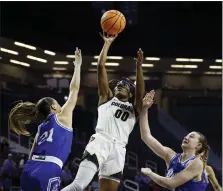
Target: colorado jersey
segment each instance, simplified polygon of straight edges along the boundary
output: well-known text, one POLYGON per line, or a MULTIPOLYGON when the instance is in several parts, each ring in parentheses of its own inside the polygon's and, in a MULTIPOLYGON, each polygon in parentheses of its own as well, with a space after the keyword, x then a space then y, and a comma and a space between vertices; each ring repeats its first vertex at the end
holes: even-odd
MULTIPOLYGON (((205 191, 207 187, 208 183, 208 179, 206 174, 205 171, 202 173, 201 180, 191 180, 182 185, 177 188, 173 189, 175 191, 205 191)), ((172 177, 179 173, 185 169, 189 163, 195 159, 195 156, 190 157, 190 158, 183 162, 180 161, 180 158, 181 154, 176 154, 171 160, 171 161, 167 170, 166 177, 172 177)))
POLYGON ((132 131, 136 121, 135 113, 134 108, 132 103, 120 101, 118 98, 114 97, 112 99, 98 107, 98 120, 96 128, 96 133, 104 133, 108 135, 116 138, 122 141, 126 144, 127 144, 129 135, 132 131))

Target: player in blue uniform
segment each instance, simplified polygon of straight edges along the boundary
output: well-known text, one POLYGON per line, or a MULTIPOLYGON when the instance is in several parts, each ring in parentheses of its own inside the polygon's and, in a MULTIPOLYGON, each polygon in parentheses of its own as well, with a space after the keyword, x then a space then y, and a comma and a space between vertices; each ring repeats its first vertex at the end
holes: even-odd
POLYGON ((170 190, 181 191, 205 191, 208 183, 204 173, 208 158, 208 153, 209 149, 207 141, 205 137, 201 133, 197 132, 192 132, 187 135, 183 140, 182 145, 183 153, 177 154, 171 149, 162 145, 162 144, 151 135, 150 129, 148 123, 147 109, 152 105, 155 92, 151 90, 145 97, 143 101, 143 110, 140 116, 140 130, 142 139, 152 151, 160 157, 165 160, 167 166, 167 170, 166 177, 162 177, 155 173, 149 168, 142 168, 141 171, 152 179, 156 183, 161 186, 170 190))
POLYGON ((61 107, 54 98, 47 97, 40 99, 36 104, 29 102, 18 103, 10 112, 9 117, 9 126, 16 134, 28 136, 31 134, 26 130, 25 125, 34 122, 38 120, 42 121, 38 128, 34 143, 31 150, 29 159, 25 165, 20 178, 21 186, 22 191, 55 191, 59 190, 61 173, 64 162, 66 161, 71 150, 73 134, 72 123, 73 110, 75 107, 77 101, 80 83, 80 75, 82 60, 81 51, 77 48, 75 52, 75 63, 74 61, 75 69, 70 85, 70 91, 69 96, 65 104, 61 107))

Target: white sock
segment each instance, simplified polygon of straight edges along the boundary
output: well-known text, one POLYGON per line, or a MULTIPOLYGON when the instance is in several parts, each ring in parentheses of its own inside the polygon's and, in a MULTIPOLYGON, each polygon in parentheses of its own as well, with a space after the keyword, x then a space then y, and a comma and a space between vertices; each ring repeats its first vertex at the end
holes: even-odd
POLYGON ((91 181, 98 170, 96 165, 92 162, 85 159, 80 163, 79 168, 74 181, 69 185, 62 189, 61 191, 83 191, 88 185, 91 181))

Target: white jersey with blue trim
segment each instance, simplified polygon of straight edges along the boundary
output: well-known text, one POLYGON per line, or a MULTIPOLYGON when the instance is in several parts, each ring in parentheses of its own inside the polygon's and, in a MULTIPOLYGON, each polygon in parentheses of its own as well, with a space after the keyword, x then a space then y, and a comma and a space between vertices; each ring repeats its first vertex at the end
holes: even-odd
POLYGON ((128 140, 128 138, 133 129, 136 122, 136 118, 133 104, 127 101, 127 102, 120 101, 118 98, 114 97, 98 107, 98 119, 96 129, 96 133, 103 133, 107 135, 118 139, 126 144, 127 144, 128 140))

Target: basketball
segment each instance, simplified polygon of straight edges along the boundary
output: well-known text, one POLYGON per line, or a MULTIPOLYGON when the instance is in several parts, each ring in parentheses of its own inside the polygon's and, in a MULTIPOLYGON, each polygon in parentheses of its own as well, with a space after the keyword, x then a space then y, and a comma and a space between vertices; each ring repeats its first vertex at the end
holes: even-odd
POLYGON ((103 31, 110 35, 115 35, 121 33, 124 29, 126 25, 126 20, 124 15, 120 12, 116 10, 110 10, 106 12, 105 12, 101 18, 101 26, 103 31))

